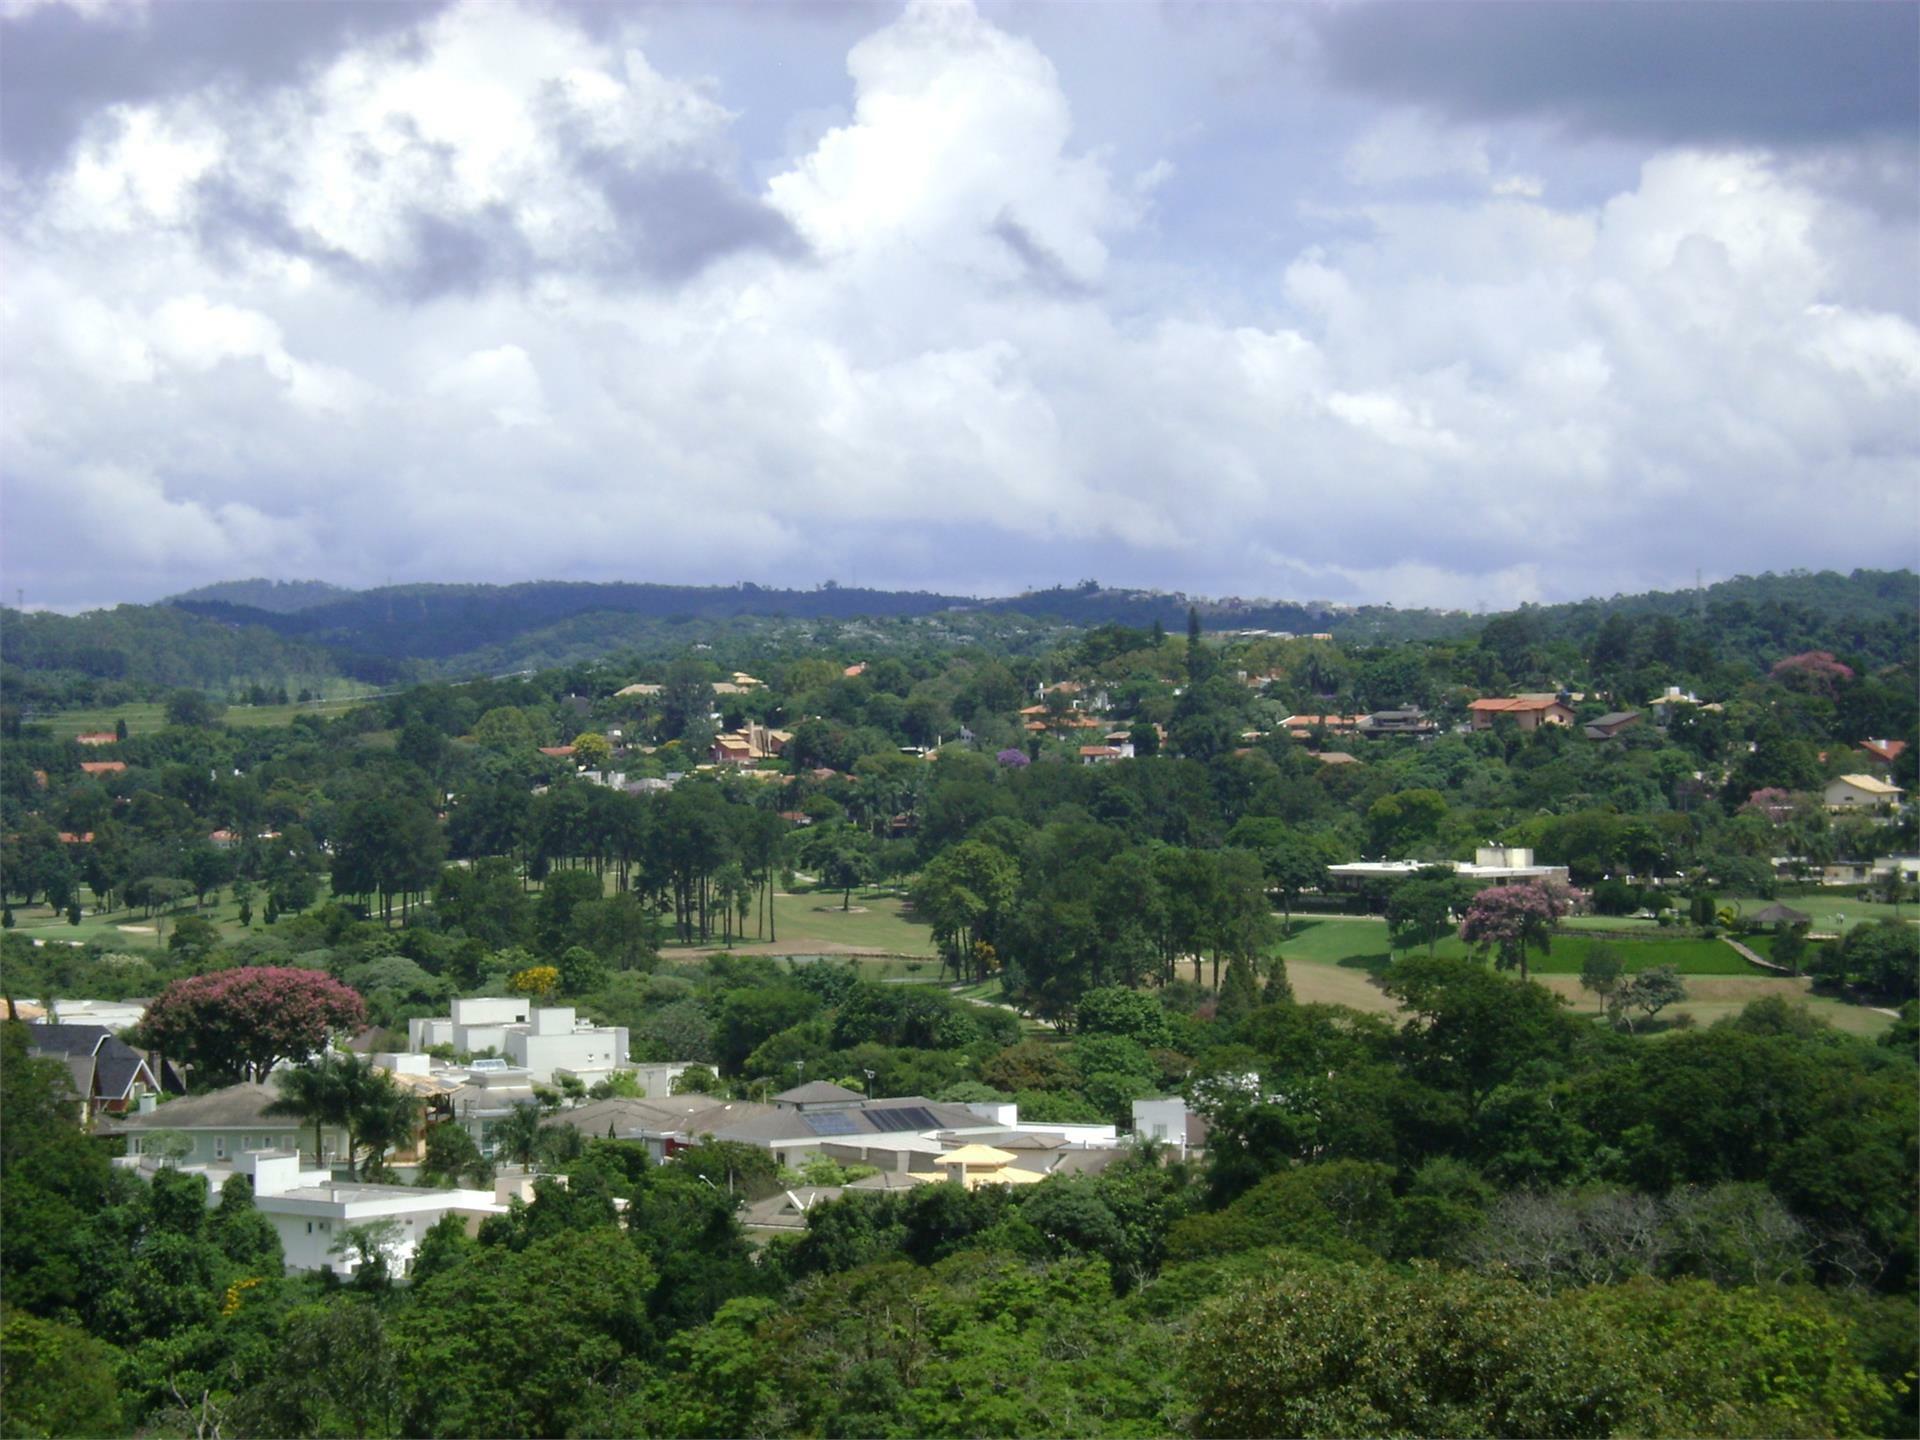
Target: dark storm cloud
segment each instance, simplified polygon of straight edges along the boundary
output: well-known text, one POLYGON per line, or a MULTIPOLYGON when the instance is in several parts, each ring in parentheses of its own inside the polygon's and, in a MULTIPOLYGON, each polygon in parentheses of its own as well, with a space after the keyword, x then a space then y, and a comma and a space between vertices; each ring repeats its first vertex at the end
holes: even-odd
POLYGON ((805 255, 807 247, 786 218, 720 174, 701 168, 654 170, 636 168, 603 151, 586 151, 575 157, 575 172, 600 192, 619 223, 618 237, 591 267, 610 278, 642 276, 663 284, 688 280, 717 259, 732 253, 755 250, 792 258, 805 255))
POLYGON ((113 104, 153 101, 220 81, 245 89, 282 85, 355 43, 411 27, 444 7, 436 0, 326 0, 322 3, 263 3, 259 0, 167 0, 144 9, 89 18, 63 5, 47 5, 0 23, 0 157, 21 173, 39 174, 61 163, 94 113, 113 104))
POLYGON ((1726 3, 1698 0, 1627 3, 1593 0, 1522 4, 1457 3, 1453 0, 1373 0, 1326 10, 1318 27, 1333 80, 1384 99, 1427 105, 1462 119, 1542 118, 1581 132, 1677 143, 1737 143, 1779 146, 1823 145, 1876 136, 1912 136, 1920 111, 1920 5, 1837 0, 1726 3))

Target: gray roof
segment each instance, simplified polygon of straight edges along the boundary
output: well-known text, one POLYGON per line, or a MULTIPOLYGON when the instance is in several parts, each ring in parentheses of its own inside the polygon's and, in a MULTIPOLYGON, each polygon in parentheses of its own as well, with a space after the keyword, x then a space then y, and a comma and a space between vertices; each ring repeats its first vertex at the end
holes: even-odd
POLYGON ((917 1189, 928 1182, 923 1171, 919 1178, 896 1171, 883 1171, 852 1182, 844 1189, 863 1192, 876 1191, 880 1192, 917 1189))
POLYGON ((807 1221, 807 1213, 816 1206, 837 1199, 842 1193, 841 1187, 801 1187, 747 1204, 741 1212, 741 1223, 748 1227, 790 1229, 805 1229, 807 1221))
POLYGON ((250 1127, 279 1128, 307 1123, 294 1116, 274 1117, 264 1115, 264 1107, 280 1097, 277 1088, 257 1082, 248 1082, 197 1095, 180 1097, 145 1114, 129 1114, 118 1118, 115 1129, 145 1130, 241 1129, 250 1127))
POLYGON ((805 1083, 772 1097, 778 1103, 789 1105, 798 1105, 864 1101, 866 1097, 861 1093, 828 1081, 815 1081, 805 1083))
POLYGON ((1118 1159, 1123 1152, 1118 1148, 1068 1150, 1055 1157, 1047 1157, 1037 1166, 1021 1161, 1015 1163, 1021 1168, 1038 1168, 1045 1174, 1066 1176, 1101 1173, 1118 1159))
MULTIPOLYGON (((858 1104, 826 1111, 799 1112, 785 1108, 763 1112, 708 1127, 717 1138, 753 1142, 797 1141, 854 1144, 954 1130, 977 1130, 991 1124, 962 1105, 932 1102, 922 1097, 899 1097, 892 1100, 858 1104), (913 1107, 924 1113, 913 1118, 929 1122, 904 1125, 889 1122, 889 1112, 913 1107)), ((716 1117, 700 1116, 699 1121, 710 1122, 716 1117)))
POLYGON ((105 1026, 85 1024, 38 1024, 29 1028, 29 1050, 35 1056, 64 1060, 81 1096, 117 1100, 127 1096, 136 1080, 143 1078, 157 1086, 155 1074, 140 1052, 119 1039, 105 1026))
POLYGON ((944 1142, 982 1144, 1009 1151, 1036 1151, 1047 1152, 1067 1149, 1067 1142, 1062 1134, 1016 1130, 987 1133, 972 1133, 963 1137, 952 1131, 943 1131, 936 1137, 944 1142))
POLYGON ((617 1138, 679 1134, 707 1135, 742 1123, 772 1117, 782 1118, 787 1131, 801 1122, 797 1113, 754 1102, 730 1102, 713 1097, 690 1095, 663 1100, 620 1098, 591 1102, 557 1113, 552 1119, 576 1128, 586 1137, 604 1137, 610 1124, 617 1138))

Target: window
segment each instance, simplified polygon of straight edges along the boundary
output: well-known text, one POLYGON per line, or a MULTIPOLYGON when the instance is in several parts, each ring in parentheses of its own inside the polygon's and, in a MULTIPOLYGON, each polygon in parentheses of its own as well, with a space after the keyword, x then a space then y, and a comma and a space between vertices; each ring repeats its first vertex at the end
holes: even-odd
POLYGON ((214 1140, 214 1154, 216 1159, 225 1159, 227 1151, 227 1138, 223 1135, 215 1135, 214 1140))

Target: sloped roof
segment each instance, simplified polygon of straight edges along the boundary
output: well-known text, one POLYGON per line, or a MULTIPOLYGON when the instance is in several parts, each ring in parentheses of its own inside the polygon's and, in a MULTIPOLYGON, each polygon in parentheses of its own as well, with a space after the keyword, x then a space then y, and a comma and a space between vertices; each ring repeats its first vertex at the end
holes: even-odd
POLYGON ((1870 775, 1860 774, 1851 774, 1839 777, 1833 783, 1845 783, 1872 794, 1895 796, 1902 794, 1902 789, 1870 775))
POLYGON ((1011 1152, 983 1144, 972 1143, 938 1156, 936 1163, 943 1167, 961 1166, 980 1167, 1003 1167, 1012 1163, 1018 1157, 1011 1152))
POLYGON ((887 1170, 850 1183, 845 1189, 861 1191, 889 1191, 913 1189, 925 1184, 938 1183, 941 1177, 921 1172, 905 1172, 887 1170))
POLYGON ((142 1078, 157 1088, 157 1080, 145 1057, 100 1025, 43 1024, 30 1027, 30 1050, 38 1055, 65 1059, 82 1094, 96 1094, 108 1100, 127 1097, 136 1081, 142 1078))
POLYGON ((301 1124, 297 1117, 269 1117, 264 1114, 265 1107, 280 1097, 277 1087, 257 1082, 245 1082, 199 1095, 180 1097, 146 1114, 132 1114, 119 1117, 116 1128, 137 1130, 160 1129, 231 1129, 258 1126, 272 1127, 301 1124))
POLYGON ((1556 696, 1520 696, 1509 698, 1496 697, 1477 699, 1471 702, 1468 708, 1473 711, 1510 713, 1536 711, 1564 705, 1556 696))
POLYGON ((859 1092, 831 1082, 823 1081, 813 1081, 797 1086, 773 1097, 777 1103, 793 1105, 863 1101, 866 1097, 859 1092))

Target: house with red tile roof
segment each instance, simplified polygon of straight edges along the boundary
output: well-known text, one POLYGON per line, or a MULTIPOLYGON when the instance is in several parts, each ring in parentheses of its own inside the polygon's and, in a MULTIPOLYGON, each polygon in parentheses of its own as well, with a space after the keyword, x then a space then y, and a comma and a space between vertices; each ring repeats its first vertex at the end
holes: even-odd
POLYGON ((1490 730, 1498 717, 1504 716, 1513 720, 1522 731, 1532 731, 1543 725, 1570 725, 1574 718, 1573 710, 1555 695, 1525 695, 1509 698, 1490 697, 1475 700, 1468 706, 1474 730, 1490 730))
POLYGON ((80 768, 86 774, 96 776, 124 773, 128 767, 125 761, 101 761, 97 762, 82 762, 80 768))

